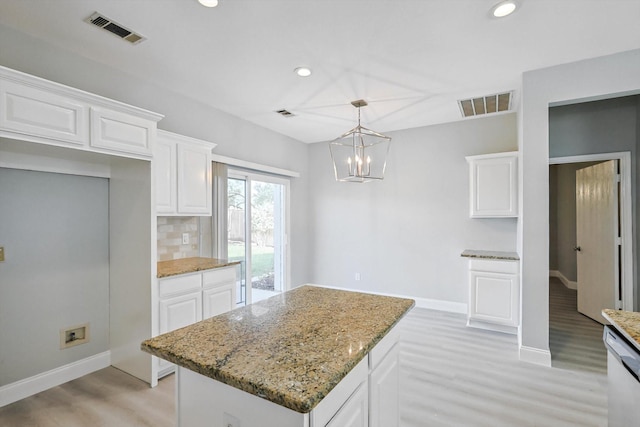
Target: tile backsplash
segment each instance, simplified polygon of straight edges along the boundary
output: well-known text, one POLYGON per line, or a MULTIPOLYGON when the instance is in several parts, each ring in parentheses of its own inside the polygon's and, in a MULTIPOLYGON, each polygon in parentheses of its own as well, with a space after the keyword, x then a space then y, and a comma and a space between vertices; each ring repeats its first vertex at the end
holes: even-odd
POLYGON ((200 256, 199 239, 199 217, 171 217, 159 216, 157 219, 157 229, 158 261, 162 261, 200 256), (183 233, 189 233, 189 244, 182 244, 182 239, 183 233))

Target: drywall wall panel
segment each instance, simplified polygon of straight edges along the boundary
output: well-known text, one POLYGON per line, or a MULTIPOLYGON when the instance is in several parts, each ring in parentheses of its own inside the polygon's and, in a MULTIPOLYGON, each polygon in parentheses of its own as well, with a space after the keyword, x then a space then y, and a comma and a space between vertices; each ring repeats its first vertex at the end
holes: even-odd
POLYGON ((464 248, 515 251, 517 218, 487 219, 469 219, 469 174, 465 156, 517 150, 516 115, 508 114, 388 133, 392 139, 386 174, 384 181, 361 184, 335 181, 327 143, 312 144, 310 156, 311 195, 309 212, 314 229, 311 251, 313 262, 311 276, 312 282, 360 290, 405 295, 422 298, 461 303, 467 303, 467 259, 460 256, 464 248))
POLYGON ((0 245, 5 249, 5 261, 0 264, 0 387, 85 358, 109 350, 109 181, 105 179, 0 168, 0 245), (90 339, 87 343, 60 350, 59 330, 85 323, 90 323, 90 339))

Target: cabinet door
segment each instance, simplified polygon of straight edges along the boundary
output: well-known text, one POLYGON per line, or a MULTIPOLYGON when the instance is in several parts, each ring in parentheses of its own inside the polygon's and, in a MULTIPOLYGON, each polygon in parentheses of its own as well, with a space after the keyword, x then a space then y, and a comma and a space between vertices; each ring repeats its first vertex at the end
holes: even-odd
POLYGON ((517 276, 511 274, 495 273, 482 271, 470 271, 469 318, 505 325, 513 326, 517 326, 518 322, 518 307, 519 297, 517 276))
POLYGON ((148 120, 120 112, 102 108, 93 107, 91 110, 91 138, 90 145, 95 148, 102 149, 122 154, 130 154, 134 157, 140 157, 147 158, 152 156, 152 146, 155 141, 156 129, 156 123, 148 120))
POLYGON ((512 217, 517 216, 517 156, 499 156, 501 157, 476 159, 470 161, 471 213, 471 217, 512 217))
POLYGON ((203 320, 229 311, 233 309, 235 305, 235 283, 231 283, 203 290, 203 320))
POLYGON ((400 418, 399 409, 399 376, 400 372, 399 361, 399 343, 396 343, 383 359, 371 373, 369 378, 370 396, 370 414, 369 427, 398 427, 400 418))
POLYGON ((89 119, 88 106, 82 103, 69 98, 42 90, 18 84, 8 81, 0 80, 0 129, 12 131, 27 135, 33 135, 53 140, 65 142, 80 146, 88 144, 89 136, 89 119))
POLYGON ((176 212, 176 206, 177 176, 176 169, 177 165, 176 154, 176 146, 174 142, 158 137, 152 162, 153 162, 155 180, 156 196, 156 210, 158 214, 172 214, 176 212))
POLYGON ((202 319, 202 293, 199 291, 164 299, 160 301, 160 333, 165 333, 197 322, 202 319))
POLYGON ((330 421, 326 425, 326 427, 368 427, 368 392, 366 381, 358 387, 358 388, 330 421))
POLYGON ((178 166, 178 213, 186 214, 211 215, 212 210, 211 205, 212 201, 211 186, 211 153, 210 149, 205 148, 189 144, 177 144, 178 166))

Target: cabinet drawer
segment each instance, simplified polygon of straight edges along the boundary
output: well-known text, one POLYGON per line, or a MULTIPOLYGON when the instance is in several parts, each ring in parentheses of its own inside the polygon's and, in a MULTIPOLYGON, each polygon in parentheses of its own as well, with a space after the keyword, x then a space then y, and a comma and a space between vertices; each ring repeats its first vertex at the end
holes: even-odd
POLYGON ((493 260, 483 260, 471 259, 469 262, 469 269, 473 271, 481 271, 497 273, 512 274, 518 274, 518 261, 509 261, 501 260, 503 261, 493 260))
POLYGON ((235 284, 236 277, 235 276, 235 266, 220 268, 204 272, 203 274, 203 288, 209 288, 219 286, 231 283, 235 284))
POLYGON ((200 273, 194 274, 162 279, 159 280, 159 294, 160 298, 171 295, 174 295, 182 293, 201 289, 202 283, 202 277, 200 273))
POLYGON ((151 157, 152 153, 152 145, 155 139, 156 127, 156 123, 151 121, 120 112, 99 108, 91 108, 91 147, 128 154, 133 154, 142 157, 151 157))
POLYGON ((83 104, 72 99, 48 92, 7 81, 0 81, 0 128, 25 134, 34 135, 81 146, 89 140, 88 114, 88 107, 83 104))

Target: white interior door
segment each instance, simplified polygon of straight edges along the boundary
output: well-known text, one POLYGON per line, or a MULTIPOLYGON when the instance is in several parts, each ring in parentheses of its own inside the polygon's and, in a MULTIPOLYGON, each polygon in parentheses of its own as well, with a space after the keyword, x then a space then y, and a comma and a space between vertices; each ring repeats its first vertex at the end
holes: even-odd
POLYGON ((619 233, 617 161, 611 160, 576 171, 576 182, 577 272, 578 290, 577 295, 578 311, 601 323, 607 323, 601 314, 602 309, 607 308, 615 309, 618 297, 619 265, 619 233))

